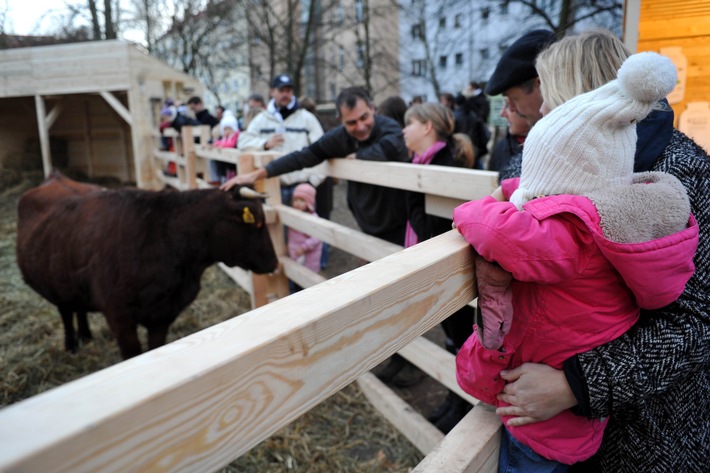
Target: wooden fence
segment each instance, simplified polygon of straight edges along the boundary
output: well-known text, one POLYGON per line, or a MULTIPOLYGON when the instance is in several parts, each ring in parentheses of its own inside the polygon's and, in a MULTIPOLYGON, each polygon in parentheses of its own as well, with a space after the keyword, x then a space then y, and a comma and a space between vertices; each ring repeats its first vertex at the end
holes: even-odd
MULTIPOLYGON (((255 277, 236 268, 222 268, 252 295, 252 311, 60 387, 0 410, 0 472, 39 471, 74 472, 211 471, 227 464, 355 379, 368 398, 426 457, 413 471, 487 472, 496 470, 501 424, 491 409, 462 392, 455 381, 454 356, 421 336, 474 298, 472 252, 464 240, 453 231, 406 249, 339 225, 281 205, 277 179, 266 179, 268 223, 281 263, 276 275, 255 277), (367 371, 397 352, 476 406, 446 437, 367 371), (372 263, 328 280, 287 258, 282 225, 292 226, 372 263), (286 277, 308 289, 287 297, 286 277)), ((329 162, 329 176, 427 193, 427 212, 448 217, 455 203, 488 195, 496 184, 496 173, 439 167, 336 159, 329 162)), ((209 186, 195 175, 200 158, 236 163, 241 173, 262 165, 276 156, 266 153, 244 153, 192 145, 193 129, 185 128, 178 153, 155 152, 156 159, 178 163, 177 177, 162 176, 163 181, 181 189, 209 186)))

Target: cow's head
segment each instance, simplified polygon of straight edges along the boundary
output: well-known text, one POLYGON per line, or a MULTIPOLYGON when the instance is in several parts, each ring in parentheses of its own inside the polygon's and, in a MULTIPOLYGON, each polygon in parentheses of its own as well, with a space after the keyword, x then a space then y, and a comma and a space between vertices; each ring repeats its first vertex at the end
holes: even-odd
POLYGON ((266 224, 264 212, 261 201, 257 198, 265 196, 245 187, 236 187, 227 192, 218 191, 224 195, 226 212, 223 219, 216 224, 214 246, 216 259, 230 266, 238 266, 259 273, 269 273, 276 269, 278 262, 266 224))

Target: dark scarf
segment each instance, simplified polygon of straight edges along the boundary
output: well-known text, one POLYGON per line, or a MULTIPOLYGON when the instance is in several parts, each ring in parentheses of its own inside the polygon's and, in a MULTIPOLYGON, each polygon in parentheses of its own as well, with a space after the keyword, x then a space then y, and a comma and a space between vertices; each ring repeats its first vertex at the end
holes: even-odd
POLYGON ((637 145, 635 157, 634 172, 641 172, 648 171, 661 155, 670 141, 673 131, 674 114, 673 110, 665 99, 659 102, 661 108, 657 110, 653 110, 645 119, 638 123, 637 128, 637 145))

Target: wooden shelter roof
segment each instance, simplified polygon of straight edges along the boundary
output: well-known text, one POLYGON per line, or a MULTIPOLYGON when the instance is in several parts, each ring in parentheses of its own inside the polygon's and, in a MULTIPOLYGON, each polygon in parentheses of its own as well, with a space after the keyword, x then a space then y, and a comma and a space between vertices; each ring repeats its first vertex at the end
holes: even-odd
POLYGON ((65 94, 123 90, 129 90, 132 85, 150 80, 162 81, 167 80, 184 82, 184 88, 199 91, 203 88, 198 80, 173 68, 156 58, 151 56, 134 44, 119 40, 110 40, 3 50, 0 53, 0 98, 24 96, 65 94))

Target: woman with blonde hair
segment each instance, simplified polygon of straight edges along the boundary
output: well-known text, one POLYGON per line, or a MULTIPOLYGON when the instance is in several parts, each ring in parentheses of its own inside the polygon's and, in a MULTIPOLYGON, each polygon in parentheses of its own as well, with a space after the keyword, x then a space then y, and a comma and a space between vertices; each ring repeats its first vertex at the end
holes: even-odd
MULTIPOLYGON (((526 363, 514 369, 500 372, 507 383, 497 399, 511 405, 497 409, 497 414, 512 417, 507 425, 520 426, 548 420, 569 407, 575 414, 592 419, 609 418, 600 450, 591 462, 570 471, 633 472, 707 471, 707 460, 710 456, 710 364, 710 230, 710 157, 695 142, 673 127, 673 111, 663 99, 648 116, 636 125, 637 142, 634 163, 634 172, 652 171, 667 172, 679 180, 687 192, 692 212, 700 228, 698 249, 694 259, 696 270, 679 299, 666 307, 651 311, 643 311, 636 325, 613 341, 575 355, 564 361, 562 370, 535 363, 526 363)), ((608 31, 592 31, 560 40, 538 56, 536 66, 541 82, 544 111, 616 78, 616 70, 629 54, 621 41, 608 31)))
MULTIPOLYGON (((412 163, 418 165, 433 165, 472 168, 474 161, 473 146, 468 136, 454 132, 454 117, 452 111, 439 103, 425 103, 415 105, 408 109, 404 118, 406 126, 403 131, 406 146, 412 153, 412 163)), ((425 214, 425 194, 410 191, 407 195, 407 211, 408 219, 405 237, 405 248, 451 230, 452 220, 425 214)), ((454 355, 472 333, 473 319, 473 308, 465 306, 441 323, 446 336, 446 348, 454 355)), ((428 415, 428 419, 443 432, 447 433, 463 418, 470 408, 469 403, 450 391, 445 402, 428 415)))

